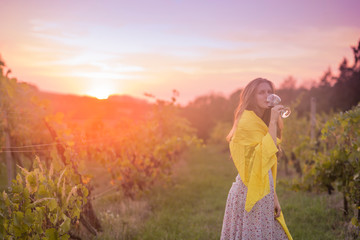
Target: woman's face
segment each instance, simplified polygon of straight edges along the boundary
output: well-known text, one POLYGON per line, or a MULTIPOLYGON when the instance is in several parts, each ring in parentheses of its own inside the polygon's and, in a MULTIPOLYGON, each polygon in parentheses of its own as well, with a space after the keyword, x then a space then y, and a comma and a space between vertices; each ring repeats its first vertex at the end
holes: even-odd
POLYGON ((268 104, 267 97, 268 95, 273 93, 272 89, 269 83, 267 83, 263 82, 265 83, 260 83, 257 87, 255 93, 255 102, 256 106, 262 109, 266 109, 268 108, 268 104))

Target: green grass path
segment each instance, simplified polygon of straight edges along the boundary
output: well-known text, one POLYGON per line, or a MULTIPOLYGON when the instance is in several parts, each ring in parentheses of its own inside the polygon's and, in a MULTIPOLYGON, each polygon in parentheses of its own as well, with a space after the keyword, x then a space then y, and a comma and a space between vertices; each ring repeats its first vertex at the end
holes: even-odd
MULTIPOLYGON (((183 160, 175 166, 172 186, 166 188, 158 186, 146 197, 150 205, 151 213, 134 239, 178 240, 183 239, 193 240, 200 239, 206 240, 219 239, 227 196, 228 192, 237 173, 228 153, 222 153, 215 147, 209 147, 201 149, 191 149, 183 156, 183 160)), ((342 214, 329 206, 330 202, 328 195, 318 195, 300 192, 294 192, 278 183, 278 196, 289 229, 294 239, 318 240, 325 239, 343 239, 340 235, 342 228, 340 223, 342 214)))

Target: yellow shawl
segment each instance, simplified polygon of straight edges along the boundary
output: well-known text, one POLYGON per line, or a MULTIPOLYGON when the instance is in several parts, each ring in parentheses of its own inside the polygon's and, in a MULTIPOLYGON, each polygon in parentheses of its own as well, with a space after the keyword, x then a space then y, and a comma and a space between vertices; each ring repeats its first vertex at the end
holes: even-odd
MULTIPOLYGON (((268 131, 268 128, 264 122, 252 111, 245 110, 242 115, 239 121, 235 132, 229 145, 232 158, 240 176, 243 182, 248 188, 245 206, 245 210, 249 212, 255 204, 258 201, 268 194, 270 193, 270 187, 268 171, 271 169, 274 182, 274 191, 276 188, 277 162, 276 154, 278 150, 271 136, 268 131)), ((293 240, 287 228, 282 212, 281 215, 277 219, 282 226, 289 239, 293 240)), ((278 143, 281 141, 277 138, 278 143)))

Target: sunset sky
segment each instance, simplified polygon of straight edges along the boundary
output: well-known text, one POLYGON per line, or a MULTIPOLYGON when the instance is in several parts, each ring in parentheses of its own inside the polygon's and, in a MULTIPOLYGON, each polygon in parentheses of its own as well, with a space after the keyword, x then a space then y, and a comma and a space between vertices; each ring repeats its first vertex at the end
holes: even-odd
POLYGON ((353 63, 353 55, 350 46, 357 45, 360 38, 360 22, 359 17, 360 1, 308 0, 297 1, 281 0, 201 0, 162 0, 102 1, 80 0, 73 1, 1 0, 0 7, 0 53, 7 66, 12 69, 12 75, 22 81, 37 85, 40 90, 55 92, 98 96, 112 94, 126 94, 141 98, 144 92, 152 93, 160 98, 169 99, 174 88, 180 92, 179 101, 184 104, 198 96, 213 92, 228 95, 256 77, 264 77, 275 82, 276 87, 290 75, 298 80, 298 85, 307 84, 311 81, 318 80, 329 67, 336 75, 338 66, 344 57, 353 63))

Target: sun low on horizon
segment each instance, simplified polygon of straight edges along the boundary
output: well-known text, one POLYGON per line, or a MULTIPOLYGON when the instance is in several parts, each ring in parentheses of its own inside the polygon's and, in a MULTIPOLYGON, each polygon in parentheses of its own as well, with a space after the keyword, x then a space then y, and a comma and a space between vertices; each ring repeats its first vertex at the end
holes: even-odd
POLYGON ((109 81, 106 82, 108 83, 95 82, 91 84, 88 87, 88 89, 84 94, 88 96, 97 98, 98 99, 106 99, 111 95, 120 94, 120 92, 117 92, 115 86, 114 88, 114 84, 109 83, 109 81))
POLYGON ((86 93, 85 95, 97 98, 98 99, 106 99, 111 95, 116 93, 113 93, 106 88, 100 88, 98 89, 92 89, 87 92, 86 93))

